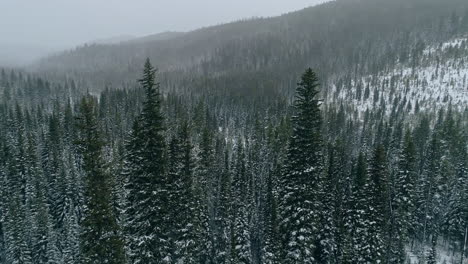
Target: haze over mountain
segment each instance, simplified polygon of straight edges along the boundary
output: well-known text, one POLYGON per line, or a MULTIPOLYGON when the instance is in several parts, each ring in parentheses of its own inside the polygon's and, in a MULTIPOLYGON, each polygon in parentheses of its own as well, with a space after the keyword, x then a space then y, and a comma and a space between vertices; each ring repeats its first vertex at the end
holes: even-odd
POLYGON ((17 43, 1 42, 0 40, 0 66, 20 67, 28 65, 37 60, 45 56, 53 54, 54 52, 58 52, 62 51, 66 47, 57 47, 45 45, 36 44, 28 43, 17 43))
POLYGON ((8 54, 0 53, 0 65, 9 63, 22 64, 30 62, 40 56, 44 56, 57 51, 68 49, 97 40, 115 39, 121 36, 132 36, 141 37, 167 31, 187 31, 206 26, 228 22, 244 18, 279 15, 324 1, 322 0, 267 1, 263 0, 249 1, 245 0, 235 1, 216 1, 212 0, 190 1, 186 0, 164 1, 139 0, 135 1, 94 1, 90 0, 70 1, 51 0, 37 1, 21 1, 0 1, 0 10, 9 10, 0 16, 0 47, 4 47, 8 44, 8 54))
POLYGON ((298 70, 307 66, 320 67, 322 75, 334 75, 349 71, 354 67, 358 67, 360 73, 367 73, 387 67, 396 62, 402 51, 411 53, 418 42, 430 45, 449 39, 455 33, 449 31, 450 24, 441 19, 452 16, 455 5, 465 6, 465 1, 461 0, 438 1, 434 0, 392 1, 377 0, 373 1, 341 0, 271 18, 253 19, 204 28, 182 34, 157 34, 158 39, 144 38, 134 42, 126 42, 115 45, 92 45, 61 53, 42 60, 33 67, 37 70, 50 74, 64 73, 93 84, 94 89, 110 83, 118 85, 137 78, 139 67, 147 57, 151 58, 162 72, 188 71, 199 76, 219 78, 225 76, 230 78, 236 73, 241 78, 251 75, 284 71, 283 78, 287 79, 288 73, 294 74, 298 70))

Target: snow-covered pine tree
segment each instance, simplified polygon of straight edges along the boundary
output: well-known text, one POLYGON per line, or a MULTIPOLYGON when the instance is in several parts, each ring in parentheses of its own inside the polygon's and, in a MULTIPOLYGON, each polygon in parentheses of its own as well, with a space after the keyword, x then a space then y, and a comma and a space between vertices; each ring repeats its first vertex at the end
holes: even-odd
POLYGON ((322 229, 321 236, 323 237, 324 243, 323 261, 329 263, 339 263, 342 261, 344 236, 345 232, 343 219, 345 215, 344 210, 344 198, 346 178, 346 159, 344 156, 344 147, 342 141, 338 141, 333 144, 330 144, 328 154, 328 166, 327 175, 325 183, 326 189, 323 194, 324 210, 322 220, 322 229))
POLYGON ((4 224, 5 230, 5 262, 10 263, 27 264, 32 263, 32 254, 29 242, 28 225, 26 216, 30 213, 26 206, 26 187, 27 167, 26 162, 27 158, 26 151, 26 141, 23 110, 16 104, 16 109, 11 112, 10 119, 11 125, 9 133, 7 133, 7 139, 9 146, 7 151, 6 172, 6 192, 3 193, 8 197, 5 206, 4 224))
POLYGON ((246 158, 243 139, 238 137, 236 148, 235 160, 233 185, 234 201, 233 209, 232 213, 234 230, 232 241, 235 243, 232 246, 233 252, 231 252, 231 262, 234 263, 244 264, 251 263, 251 246, 249 222, 248 192, 249 188, 248 173, 247 169, 246 158))
POLYGON ((324 163, 321 131, 322 121, 320 106, 320 101, 317 97, 318 93, 318 79, 316 73, 309 67, 302 76, 297 88, 294 106, 296 112, 292 119, 293 130, 289 145, 288 154, 285 163, 284 171, 281 181, 280 211, 281 219, 281 232, 283 236, 283 263, 315 263, 314 255, 321 250, 317 249, 320 244, 318 233, 320 229, 320 215, 323 207, 320 195, 323 187, 323 179, 324 163))
POLYGON ((448 203, 449 205, 449 209, 443 223, 447 225, 448 236, 452 241, 457 241, 460 249, 461 257, 463 260, 465 257, 467 244, 468 216, 468 149, 467 145, 463 143, 463 133, 467 134, 462 129, 463 125, 457 125, 456 131, 454 137, 454 146, 450 148, 451 152, 451 158, 454 165, 454 170, 455 178, 453 186, 450 190, 451 195, 448 203))
POLYGON ((367 190, 368 175, 367 174, 367 163, 364 155, 361 151, 352 171, 352 193, 347 202, 346 200, 346 208, 347 208, 344 221, 345 232, 345 240, 343 250, 343 263, 351 264, 352 263, 365 263, 370 260, 369 246, 368 241, 370 233, 368 232, 367 217, 367 213, 366 211, 369 205, 369 198, 367 190))
POLYGON ((413 213, 414 215, 415 199, 414 193, 415 191, 415 182, 417 178, 417 166, 415 145, 414 145, 410 131, 408 130, 405 136, 403 149, 400 154, 398 168, 395 179, 395 192, 392 211, 395 237, 391 243, 393 244, 390 261, 397 263, 404 263, 406 258, 406 253, 405 246, 408 245, 410 232, 413 233, 411 223, 413 213))
POLYGON ((261 263, 272 264, 279 263, 280 259, 281 252, 281 238, 279 229, 278 204, 277 192, 276 188, 276 184, 275 180, 278 176, 280 169, 275 167, 269 174, 267 180, 267 187, 265 200, 264 213, 264 227, 262 257, 261 263))
POLYGON ((48 245, 47 242, 47 237, 49 217, 47 208, 46 189, 46 184, 44 175, 39 163, 39 154, 37 148, 37 142, 35 137, 31 132, 28 136, 27 165, 28 177, 30 182, 29 185, 31 189, 28 193, 28 196, 30 200, 30 207, 32 220, 30 233, 31 232, 32 257, 37 264, 43 264, 48 263, 47 250, 48 245))
POLYGON ((385 151, 382 145, 378 145, 374 152, 369 164, 368 177, 366 188, 368 199, 368 206, 366 212, 366 218, 365 222, 366 226, 366 231, 368 236, 366 240, 368 244, 368 254, 365 255, 371 263, 383 263, 385 256, 385 244, 384 244, 387 234, 387 230, 389 215, 388 177, 388 170, 386 162, 386 156, 385 151))
POLYGON ((197 263, 197 252, 201 250, 200 246, 202 242, 199 239, 199 230, 198 217, 196 209, 197 205, 201 202, 198 196, 195 195, 194 182, 193 176, 194 170, 192 151, 193 147, 190 138, 189 122, 183 121, 178 132, 170 142, 168 154, 169 164, 168 168, 169 176, 171 201, 171 209, 170 213, 172 221, 171 231, 173 243, 173 261, 176 263, 197 263))
POLYGON ((66 189, 64 175, 64 156, 62 140, 62 132, 58 106, 56 106, 52 114, 48 119, 48 126, 47 137, 43 151, 43 163, 44 171, 47 180, 48 198, 50 206, 50 211, 54 225, 58 232, 62 233, 63 222, 66 212, 66 196, 65 191, 66 189))
POLYGON ((418 182, 418 186, 421 186, 416 193, 416 212, 414 221, 417 234, 416 235, 422 247, 426 245, 428 238, 437 231, 438 227, 436 225, 435 218, 440 210, 438 203, 436 199, 438 190, 437 184, 440 178, 441 166, 441 162, 440 143, 438 133, 434 132, 431 137, 425 156, 422 174, 418 182))
POLYGON ((216 222, 218 226, 217 251, 216 249, 217 254, 216 258, 219 263, 230 263, 230 244, 231 240, 230 223, 231 218, 230 218, 233 208, 233 200, 234 198, 231 187, 232 183, 230 167, 230 157, 229 152, 227 147, 224 153, 224 167, 222 171, 221 171, 219 187, 219 199, 217 204, 216 217, 216 222))
POLYGON ((173 260, 170 251, 170 245, 167 222, 168 222, 169 202, 167 179, 167 163, 165 155, 166 149, 164 134, 164 117, 161 111, 161 98, 159 86, 155 79, 156 71, 147 58, 144 66, 143 77, 139 81, 145 93, 145 99, 142 112, 135 122, 132 131, 131 138, 127 147, 126 168, 128 200, 128 205, 126 209, 126 235, 130 261, 143 264, 156 262, 163 263, 169 263, 173 260))
MULTIPOLYGON (((0 126, 1 131, 0 132, 0 263, 5 263, 5 257, 6 251, 5 246, 5 217, 7 201, 6 197, 7 189, 7 181, 6 176, 8 152, 6 142, 5 136, 7 131, 0 126)), ((3 110, 1 114, 4 114, 3 110)))
POLYGON ((109 176, 106 170, 106 165, 102 154, 104 143, 97 119, 97 106, 96 99, 90 96, 85 96, 80 103, 80 112, 77 118, 78 130, 78 144, 80 153, 82 157, 82 164, 85 175, 85 193, 86 195, 84 216, 81 226, 80 242, 81 254, 81 263, 125 263, 125 257, 122 238, 120 236, 119 227, 111 205, 111 188, 109 185, 109 176))
POLYGON ((195 176, 194 191, 198 201, 194 207, 197 223, 196 221, 197 238, 200 244, 198 246, 196 252, 198 263, 213 263, 216 258, 215 245, 215 237, 213 233, 213 209, 212 211, 213 196, 212 189, 209 187, 213 185, 213 172, 214 154, 212 136, 209 130, 205 128, 202 132, 197 159, 197 164, 195 172, 195 176))

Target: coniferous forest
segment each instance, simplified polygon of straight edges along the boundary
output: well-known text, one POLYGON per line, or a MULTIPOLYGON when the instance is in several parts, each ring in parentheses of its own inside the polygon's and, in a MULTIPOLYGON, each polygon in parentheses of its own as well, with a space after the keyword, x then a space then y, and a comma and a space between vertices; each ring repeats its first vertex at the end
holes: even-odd
POLYGON ((275 18, 247 20, 205 29, 153 42, 123 44, 86 46, 46 59, 30 69, 0 69, 0 264, 64 263, 271 264, 322 263, 328 264, 427 263, 464 264, 468 260, 468 3, 456 0, 438 1, 433 0, 387 1, 381 7, 375 3, 384 0, 339 0, 275 18), (217 31, 219 44, 212 53, 197 57, 191 54, 212 31, 217 31), (337 13, 333 22, 328 16, 313 16, 312 20, 330 24, 329 28, 311 27, 307 15, 337 13), (361 23, 368 25, 356 37, 346 30, 361 23), (426 12, 400 11, 403 4, 426 12), (358 18, 359 9, 372 14, 387 14, 358 18), (139 49, 145 49, 145 58, 130 53, 139 49), (368 23, 378 19, 389 19, 386 23, 368 23))

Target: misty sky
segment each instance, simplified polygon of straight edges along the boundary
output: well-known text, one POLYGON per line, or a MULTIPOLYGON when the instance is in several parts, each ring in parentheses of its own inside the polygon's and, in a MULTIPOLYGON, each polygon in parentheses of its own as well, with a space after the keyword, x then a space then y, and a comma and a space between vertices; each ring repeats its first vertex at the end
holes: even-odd
POLYGON ((0 44, 31 45, 60 48, 73 46, 94 40, 124 35, 141 36, 166 31, 186 31, 205 26, 256 16, 272 16, 314 5, 323 0, 0 0, 0 44))

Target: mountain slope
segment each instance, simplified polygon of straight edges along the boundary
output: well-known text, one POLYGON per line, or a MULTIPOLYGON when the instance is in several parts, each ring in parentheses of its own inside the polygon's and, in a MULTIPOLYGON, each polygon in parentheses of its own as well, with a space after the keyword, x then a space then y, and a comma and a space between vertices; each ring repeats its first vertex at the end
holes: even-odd
POLYGON ((327 91, 327 101, 347 104, 351 111, 356 111, 362 118, 366 112, 381 107, 386 110, 386 114, 390 115, 396 111, 402 111, 409 115, 421 112, 437 111, 450 105, 456 110, 461 111, 468 110, 468 85, 467 81, 468 73, 468 37, 453 39, 445 42, 429 46, 423 49, 419 57, 407 63, 399 63, 393 68, 370 75, 366 75, 356 78, 346 76, 335 81, 327 91))
POLYGON ((446 40, 468 30, 468 2, 461 0, 440 1, 436 0, 397 0, 393 1, 375 0, 338 0, 277 17, 242 21, 202 29, 182 34, 175 34, 168 38, 149 38, 112 45, 95 45, 83 47, 41 60, 36 64, 35 69, 43 72, 56 72, 88 81, 99 87, 109 83, 118 84, 135 79, 144 59, 148 57, 164 72, 193 77, 218 78, 228 73, 232 76, 237 74, 241 78, 248 78, 251 74, 282 75, 281 86, 288 86, 294 75, 306 66, 311 66, 317 69, 322 76, 328 76, 352 70, 358 75, 373 73, 389 68, 412 54, 417 43, 422 42, 428 45, 446 40))

